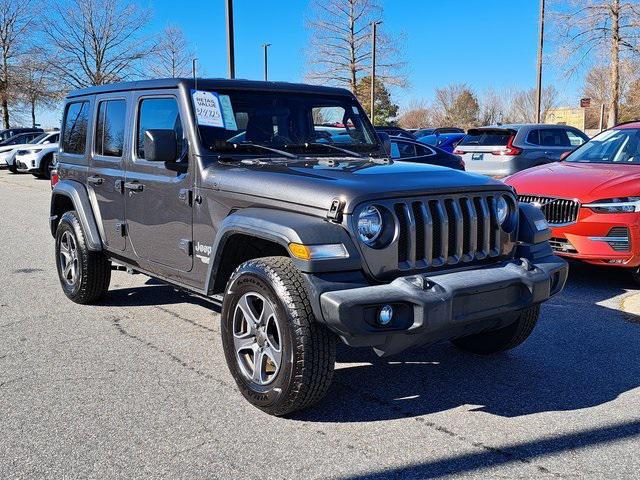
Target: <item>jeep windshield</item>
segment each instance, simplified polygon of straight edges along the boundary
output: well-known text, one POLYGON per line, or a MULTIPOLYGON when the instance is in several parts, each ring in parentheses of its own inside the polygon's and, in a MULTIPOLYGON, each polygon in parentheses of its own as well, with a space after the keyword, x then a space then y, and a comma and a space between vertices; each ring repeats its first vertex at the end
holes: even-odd
POLYGON ((194 106, 201 142, 210 151, 224 155, 235 155, 265 157, 323 156, 357 157, 381 152, 382 148, 364 112, 353 98, 343 95, 328 95, 278 91, 219 91, 193 91, 194 106))

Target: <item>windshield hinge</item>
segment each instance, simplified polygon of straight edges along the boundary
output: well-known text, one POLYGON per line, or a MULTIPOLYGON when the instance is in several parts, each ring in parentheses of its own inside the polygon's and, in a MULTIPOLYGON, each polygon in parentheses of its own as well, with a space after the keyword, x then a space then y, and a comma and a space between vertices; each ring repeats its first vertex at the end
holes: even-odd
POLYGON ((178 196, 181 201, 189 206, 192 206, 192 191, 188 189, 180 189, 178 196))
POLYGON ((341 222, 342 218, 342 214, 345 204, 344 200, 339 199, 335 197, 332 201, 328 211, 327 212, 327 219, 338 222, 341 222))

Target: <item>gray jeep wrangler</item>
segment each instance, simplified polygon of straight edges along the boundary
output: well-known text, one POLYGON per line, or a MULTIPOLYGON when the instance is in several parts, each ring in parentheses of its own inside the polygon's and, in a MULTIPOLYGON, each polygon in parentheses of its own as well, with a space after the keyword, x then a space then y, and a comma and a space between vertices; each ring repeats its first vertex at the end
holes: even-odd
POLYGON ((347 90, 297 84, 247 81, 170 79, 116 84, 73 91, 66 99, 58 158, 58 181, 52 192, 50 224, 55 240, 57 268, 64 293, 76 303, 93 303, 108 291, 112 268, 140 272, 203 297, 222 299, 221 332, 227 363, 244 397, 269 414, 283 415, 312 405, 324 396, 332 380, 336 338, 353 347, 373 347, 379 355, 390 355, 414 346, 450 339, 460 349, 488 355, 515 347, 528 337, 537 321, 540 304, 563 289, 568 270, 566 262, 553 255, 548 243, 550 232, 541 211, 517 202, 511 188, 492 179, 442 167, 389 161, 384 135, 377 135, 358 101, 347 90))

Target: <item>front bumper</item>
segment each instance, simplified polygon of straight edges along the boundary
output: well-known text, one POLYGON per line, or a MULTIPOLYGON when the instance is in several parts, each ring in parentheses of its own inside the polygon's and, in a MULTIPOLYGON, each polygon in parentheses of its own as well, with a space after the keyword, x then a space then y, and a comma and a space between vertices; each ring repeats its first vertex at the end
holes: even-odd
POLYGON ((552 227, 552 245, 557 254, 567 258, 571 258, 597 265, 607 265, 616 267, 635 267, 640 266, 640 213, 626 213, 606 214, 593 212, 583 207, 580 212, 576 223, 564 226, 552 227), (626 237, 626 241, 620 241, 626 237))
POLYGON ((37 170, 39 166, 38 155, 33 154, 29 155, 21 155, 15 157, 15 163, 16 167, 19 172, 28 172, 37 170))
POLYGON ((428 344, 447 339, 451 339, 507 325, 516 319, 518 311, 546 300, 563 289, 568 273, 568 267, 565 261, 552 254, 533 262, 526 260, 514 260, 482 268, 434 275, 422 274, 399 278, 388 284, 325 292, 320 295, 320 306, 323 318, 329 328, 335 332, 348 344, 354 346, 372 346, 381 354, 387 355, 399 352, 413 346, 428 344), (391 305, 395 313, 394 318, 388 326, 381 326, 375 321, 382 305, 391 305))

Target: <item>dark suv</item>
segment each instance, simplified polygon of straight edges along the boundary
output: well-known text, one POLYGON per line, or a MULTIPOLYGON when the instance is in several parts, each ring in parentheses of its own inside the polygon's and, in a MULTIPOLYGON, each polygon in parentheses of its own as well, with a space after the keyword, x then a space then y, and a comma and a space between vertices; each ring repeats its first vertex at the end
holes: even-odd
POLYGON ((222 300, 221 334, 228 365, 242 393, 253 405, 278 416, 309 406, 323 397, 331 382, 337 338, 352 346, 368 346, 384 356, 415 346, 449 339, 462 349, 485 355, 513 348, 527 338, 537 321, 540 303, 562 290, 567 274, 566 262, 554 256, 548 244, 549 230, 540 209, 517 202, 511 188, 490 178, 435 166, 391 161, 362 108, 352 94, 343 89, 283 83, 224 80, 171 80, 138 81, 70 92, 65 104, 58 164, 59 180, 52 192, 50 224, 55 240, 57 269, 64 294, 77 303, 93 303, 107 292, 112 268, 140 272, 199 295, 222 300))

